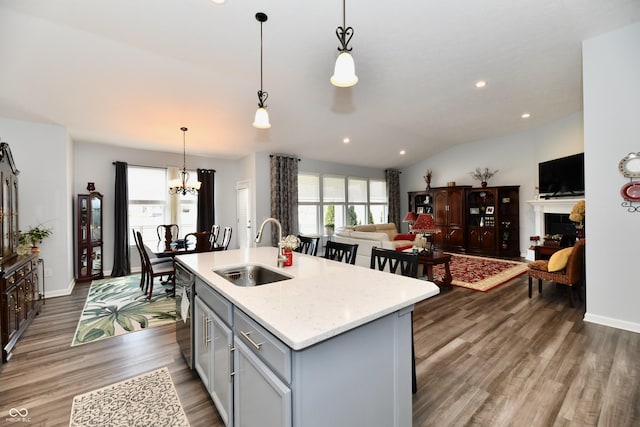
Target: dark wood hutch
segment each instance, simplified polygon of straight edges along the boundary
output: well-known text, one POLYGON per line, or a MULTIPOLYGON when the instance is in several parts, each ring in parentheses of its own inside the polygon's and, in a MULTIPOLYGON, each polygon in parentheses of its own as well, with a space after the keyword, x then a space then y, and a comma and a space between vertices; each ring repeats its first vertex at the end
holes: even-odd
POLYGON ((442 232, 435 235, 435 243, 438 248, 449 251, 504 257, 520 257, 519 236, 519 186, 504 186, 472 188, 471 186, 436 187, 426 191, 409 192, 409 210, 418 213, 431 213, 442 232))
POLYGON ((12 351, 20 337, 40 310, 42 301, 38 267, 38 253, 18 254, 19 238, 18 203, 18 178, 19 172, 16 167, 8 143, 0 143, 0 197, 1 201, 0 214, 0 252, 2 256, 0 266, 0 338, 2 350, 2 361, 5 362, 11 357, 12 351))

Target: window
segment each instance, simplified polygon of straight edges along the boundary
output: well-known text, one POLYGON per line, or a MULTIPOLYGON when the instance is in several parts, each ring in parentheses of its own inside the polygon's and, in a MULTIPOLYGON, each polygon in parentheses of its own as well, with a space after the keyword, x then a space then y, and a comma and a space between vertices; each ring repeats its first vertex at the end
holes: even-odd
MULTIPOLYGON (((179 225, 181 236, 196 230, 197 212, 197 195, 171 196, 168 192, 168 186, 167 169, 161 168, 134 166, 128 165, 128 191, 129 195, 128 216, 130 228, 141 232, 145 244, 152 248, 156 246, 158 239, 156 230, 158 225, 175 223, 179 225)), ((196 172, 188 171, 195 177, 196 172)))
POLYGON ((388 202, 387 204, 386 184, 385 180, 379 180, 331 175, 324 175, 305 173, 298 173, 298 205, 299 229, 302 234, 324 234, 324 226, 333 224, 336 229, 347 225, 370 224, 387 222, 388 202))

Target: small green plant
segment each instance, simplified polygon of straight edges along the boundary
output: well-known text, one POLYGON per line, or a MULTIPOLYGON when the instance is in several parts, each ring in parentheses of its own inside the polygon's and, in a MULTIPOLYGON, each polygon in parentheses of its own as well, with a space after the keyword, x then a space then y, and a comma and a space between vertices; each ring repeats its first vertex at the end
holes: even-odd
POLYGON ((52 228, 47 228, 41 224, 34 227, 29 228, 27 232, 19 232, 19 243, 22 245, 31 245, 31 247, 36 247, 43 242, 44 239, 52 235, 53 231, 52 228))

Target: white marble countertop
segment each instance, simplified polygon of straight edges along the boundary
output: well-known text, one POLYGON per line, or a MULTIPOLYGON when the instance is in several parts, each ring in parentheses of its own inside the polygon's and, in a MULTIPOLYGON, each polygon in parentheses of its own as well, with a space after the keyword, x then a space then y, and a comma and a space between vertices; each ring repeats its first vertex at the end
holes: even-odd
POLYGON ((411 278, 297 253, 294 252, 293 266, 278 268, 276 262, 277 249, 272 247, 255 248, 180 255, 176 258, 236 306, 246 313, 294 350, 302 349, 414 304, 439 293, 439 288, 431 282, 411 278), (291 279, 255 287, 242 287, 234 285, 215 273, 213 269, 237 266, 247 263, 261 265, 292 277, 291 279))

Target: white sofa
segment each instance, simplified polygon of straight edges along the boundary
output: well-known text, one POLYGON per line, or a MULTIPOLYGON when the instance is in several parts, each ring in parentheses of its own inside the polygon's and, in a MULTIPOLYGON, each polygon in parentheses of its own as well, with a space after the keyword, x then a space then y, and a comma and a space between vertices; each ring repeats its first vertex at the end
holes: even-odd
POLYGON ((400 247, 408 247, 417 246, 422 247, 422 239, 418 236, 414 241, 407 239, 408 235, 398 235, 395 224, 391 223, 380 224, 362 225, 337 229, 332 239, 335 242, 351 244, 358 244, 356 260, 356 265, 358 265, 369 268, 370 264, 371 249, 375 247, 389 249, 396 249, 400 247), (400 240, 396 240, 399 236, 400 240))

